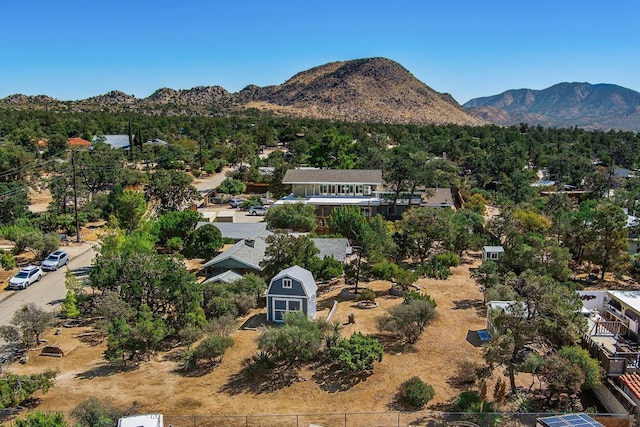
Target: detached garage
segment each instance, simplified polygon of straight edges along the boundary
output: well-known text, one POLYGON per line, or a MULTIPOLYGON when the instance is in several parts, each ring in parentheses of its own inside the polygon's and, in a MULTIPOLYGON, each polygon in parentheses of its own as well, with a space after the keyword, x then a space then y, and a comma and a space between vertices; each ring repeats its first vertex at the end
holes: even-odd
POLYGON ((316 300, 317 286, 311 272, 299 266, 293 266, 278 273, 270 282, 267 292, 267 321, 279 323, 282 322, 284 313, 294 311, 301 311, 310 319, 316 314, 316 300))

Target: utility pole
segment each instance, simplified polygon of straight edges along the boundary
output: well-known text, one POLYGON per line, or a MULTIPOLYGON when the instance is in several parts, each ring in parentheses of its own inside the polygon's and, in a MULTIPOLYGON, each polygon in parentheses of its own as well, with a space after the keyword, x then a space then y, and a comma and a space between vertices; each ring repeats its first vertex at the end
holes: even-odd
POLYGON ((76 180, 76 163, 75 156, 76 152, 74 149, 72 152, 73 180, 74 204, 75 217, 76 233, 76 239, 79 244, 81 242, 80 237, 80 231, 78 211, 77 187, 76 180))

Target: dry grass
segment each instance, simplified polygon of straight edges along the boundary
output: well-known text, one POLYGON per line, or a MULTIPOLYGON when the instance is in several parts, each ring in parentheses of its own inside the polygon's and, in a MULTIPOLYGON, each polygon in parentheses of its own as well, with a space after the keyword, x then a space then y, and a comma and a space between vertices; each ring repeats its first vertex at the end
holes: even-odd
MULTIPOLYGON (((475 258, 470 262, 454 269, 454 273, 447 281, 421 280, 422 291, 431 295, 438 304, 439 317, 432 325, 428 326, 415 346, 388 345, 382 362, 376 365, 373 375, 350 382, 324 368, 305 367, 294 376, 298 381, 269 392, 255 393, 251 386, 238 380, 245 359, 255 353, 257 332, 252 330, 237 330, 232 334, 235 343, 219 366, 199 377, 187 377, 176 372, 176 350, 154 356, 151 361, 135 368, 123 370, 109 366, 101 357, 106 343, 91 345, 86 337, 87 329, 63 329, 62 334, 55 336, 51 332, 46 338, 60 346, 68 353, 62 358, 41 357, 34 354, 26 365, 13 365, 11 372, 29 373, 51 368, 59 371, 55 387, 42 397, 40 409, 69 411, 88 396, 109 399, 126 406, 136 401, 142 411, 158 411, 168 414, 214 414, 325 413, 364 411, 385 411, 393 409, 394 396, 400 383, 416 374, 435 388, 437 393, 429 408, 440 408, 454 399, 459 392, 450 382, 459 360, 481 361, 481 350, 467 341, 468 331, 484 328, 481 294, 469 276, 469 267, 477 266, 479 260, 475 258)), ((355 314, 356 324, 343 326, 342 335, 347 336, 356 331, 371 334, 376 333, 375 320, 386 309, 401 302, 401 297, 378 296, 380 307, 370 310, 357 309, 352 301, 340 301, 334 320, 345 323, 350 312, 355 314)), ((319 296, 319 310, 327 311, 338 294, 338 288, 319 296)), ((367 285, 382 293, 389 288, 389 283, 378 281, 367 285)))

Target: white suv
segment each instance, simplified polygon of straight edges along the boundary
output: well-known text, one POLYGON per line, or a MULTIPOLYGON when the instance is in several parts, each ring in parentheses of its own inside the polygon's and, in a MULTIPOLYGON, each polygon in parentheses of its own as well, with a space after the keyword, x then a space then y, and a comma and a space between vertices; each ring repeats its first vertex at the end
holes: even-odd
POLYGON ((25 289, 31 284, 40 280, 43 274, 42 270, 37 266, 28 266, 23 268, 14 276, 9 280, 8 289, 25 289))

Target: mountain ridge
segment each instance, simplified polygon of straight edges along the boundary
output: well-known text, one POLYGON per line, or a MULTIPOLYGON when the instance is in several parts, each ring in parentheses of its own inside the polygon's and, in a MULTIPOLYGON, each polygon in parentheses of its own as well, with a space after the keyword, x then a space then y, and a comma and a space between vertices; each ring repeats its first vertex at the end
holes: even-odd
POLYGON ((0 99, 0 105, 12 108, 54 108, 81 111, 100 109, 114 111, 141 111, 153 114, 195 114, 210 115, 253 108, 280 115, 346 121, 399 123, 406 124, 439 124, 482 125, 488 123, 469 113, 448 94, 436 92, 395 61, 378 57, 328 63, 297 73, 281 84, 262 87, 249 85, 234 94, 219 86, 199 86, 189 89, 178 90, 165 87, 157 90, 146 98, 138 98, 116 90, 100 95, 76 101, 62 101, 42 95, 32 96, 17 94, 0 99))
POLYGON ((497 95, 472 99, 463 105, 465 109, 493 123, 504 125, 515 125, 519 123, 526 123, 548 127, 567 127, 576 126, 588 129, 608 130, 612 129, 640 131, 640 93, 617 85, 604 83, 592 84, 585 82, 562 82, 541 90, 527 89, 514 89, 505 91, 497 95))

